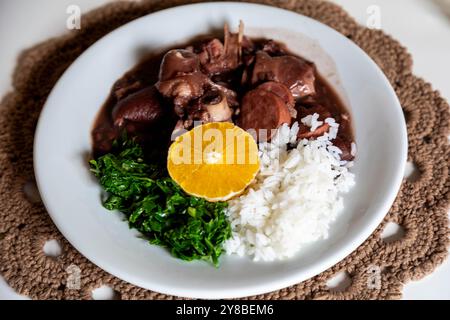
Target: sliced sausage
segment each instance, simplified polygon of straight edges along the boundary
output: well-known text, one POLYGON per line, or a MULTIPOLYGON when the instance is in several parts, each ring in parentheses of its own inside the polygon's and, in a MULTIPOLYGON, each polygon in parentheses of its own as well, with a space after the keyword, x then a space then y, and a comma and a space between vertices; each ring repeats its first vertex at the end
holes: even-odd
POLYGON ((273 93, 279 97, 282 98, 289 110, 291 117, 296 118, 297 114, 297 113, 295 109, 295 101, 293 95, 292 95, 290 90, 285 85, 273 81, 269 81, 269 82, 264 83, 257 88, 263 89, 272 93, 273 93))
POLYGON ((258 51, 256 55, 256 60, 254 66, 251 80, 252 84, 260 83, 266 81, 272 81, 279 82, 288 87, 295 99, 306 97, 315 93, 315 70, 314 65, 298 57, 287 55, 275 57, 272 57, 264 51, 258 51))
POLYGON ((113 117, 114 125, 119 127, 123 126, 127 122, 133 122, 147 124, 155 123, 164 113, 162 107, 159 93, 154 86, 152 86, 141 90, 135 93, 130 95, 122 100, 120 100, 113 110, 112 117, 113 117))
POLYGON ((248 92, 243 98, 239 120, 239 125, 245 130, 251 129, 256 131, 258 140, 262 141, 271 139, 275 130, 284 123, 291 124, 291 117, 285 102, 277 95, 264 89, 257 88, 248 92))

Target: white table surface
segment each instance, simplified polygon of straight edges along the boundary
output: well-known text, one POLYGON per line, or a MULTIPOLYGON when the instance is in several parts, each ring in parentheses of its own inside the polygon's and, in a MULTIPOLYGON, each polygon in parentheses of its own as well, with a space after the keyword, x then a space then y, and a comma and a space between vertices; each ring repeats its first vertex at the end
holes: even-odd
MULTIPOLYGON (((398 40, 412 52, 414 60, 414 72, 433 84, 434 88, 441 91, 442 95, 450 101, 450 83, 449 79, 450 69, 450 8, 450 0, 332 0, 344 7, 347 11, 361 23, 365 25, 369 18, 367 10, 370 5, 378 5, 381 15, 381 28, 398 40), (447 3, 448 15, 444 12, 445 3, 447 3)), ((42 40, 65 33, 67 15, 66 10, 69 5, 77 5, 85 12, 110 0, 0 0, 0 76, 0 96, 11 89, 11 75, 18 53, 22 50, 42 40)), ((449 259, 432 274, 419 281, 406 284, 404 290, 404 299, 450 299, 450 259, 449 259)), ((27 298, 16 295, 0 276, 0 299, 22 299, 27 298)))

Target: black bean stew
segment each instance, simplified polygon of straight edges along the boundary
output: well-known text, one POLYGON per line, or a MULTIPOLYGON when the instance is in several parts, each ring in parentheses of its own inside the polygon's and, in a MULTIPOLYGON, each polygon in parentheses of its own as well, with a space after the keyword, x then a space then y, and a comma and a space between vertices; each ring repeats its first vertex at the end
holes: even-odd
MULTIPOLYGON (((284 123, 291 124, 298 120, 300 125, 299 138, 314 138, 320 136, 330 128, 325 122, 313 132, 300 122, 303 117, 317 113, 321 122, 332 116, 339 125, 338 137, 332 142, 343 151, 341 158, 345 160, 352 160, 351 145, 353 138, 350 114, 329 84, 318 73, 314 64, 289 52, 286 45, 268 39, 251 39, 243 36, 242 29, 236 34, 230 33, 226 26, 224 38, 204 37, 194 40, 189 44, 170 50, 150 55, 116 82, 105 104, 98 115, 92 132, 94 155, 98 156, 107 153, 111 150, 113 141, 125 130, 129 136, 135 136, 145 149, 164 161, 173 135, 186 129, 192 129, 195 121, 210 122, 231 121, 245 129, 268 130, 275 129, 284 123)), ((260 136, 260 140, 272 138, 270 133, 264 137, 260 136)))

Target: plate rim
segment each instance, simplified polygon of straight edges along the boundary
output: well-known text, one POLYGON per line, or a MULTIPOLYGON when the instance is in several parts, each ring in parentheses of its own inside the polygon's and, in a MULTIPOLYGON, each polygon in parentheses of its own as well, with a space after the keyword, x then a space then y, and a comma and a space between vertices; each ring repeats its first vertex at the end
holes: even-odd
POLYGON ((156 291, 164 294, 208 299, 221 298, 238 298, 265 293, 287 287, 308 279, 328 269, 348 256, 367 240, 380 224, 392 205, 402 184, 404 170, 407 160, 408 145, 406 123, 402 121, 402 133, 401 142, 403 143, 400 157, 404 159, 398 165, 398 169, 389 193, 390 197, 384 201, 382 208, 378 210, 378 214, 371 217, 371 223, 366 225, 365 229, 352 239, 343 245, 340 252, 322 260, 319 266, 315 265, 314 270, 309 270, 279 279, 266 282, 246 288, 218 290, 168 288, 163 286, 156 286, 152 284, 152 288, 142 286, 142 279, 134 277, 133 275, 117 269, 113 266, 106 265, 92 254, 78 248, 76 241, 70 236, 71 232, 66 229, 60 221, 60 217, 51 211, 48 196, 40 191, 44 189, 40 166, 37 160, 37 155, 39 151, 39 144, 42 138, 40 133, 43 127, 48 103, 67 74, 77 66, 77 62, 84 56, 95 50, 107 38, 124 28, 154 15, 190 8, 209 6, 221 7, 229 5, 248 8, 253 6, 268 8, 298 15, 306 19, 321 24, 347 41, 364 55, 387 84, 390 92, 397 105, 396 112, 401 113, 401 106, 394 89, 385 75, 368 54, 350 40, 332 28, 316 20, 292 11, 262 4, 227 2, 205 2, 174 7, 148 14, 127 23, 103 36, 88 48, 69 66, 56 83, 48 97, 40 114, 35 133, 33 159, 33 164, 37 185, 46 209, 53 222, 61 233, 75 249, 92 263, 109 273, 125 281, 146 289, 156 291))

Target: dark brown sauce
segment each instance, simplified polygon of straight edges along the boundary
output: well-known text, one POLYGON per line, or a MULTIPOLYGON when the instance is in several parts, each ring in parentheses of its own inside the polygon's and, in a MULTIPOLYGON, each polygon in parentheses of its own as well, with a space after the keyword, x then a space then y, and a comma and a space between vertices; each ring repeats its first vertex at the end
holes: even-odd
MULTIPOLYGON (((113 123, 112 114, 115 107, 119 100, 116 94, 118 88, 123 88, 131 86, 124 95, 129 95, 155 83, 158 79, 159 67, 164 53, 153 54, 145 58, 135 67, 120 78, 114 85, 105 103, 100 110, 95 121, 92 133, 93 149, 94 157, 101 155, 110 150, 113 141, 119 137, 120 133, 113 123)), ((173 129, 174 124, 169 117, 165 117, 161 123, 161 127, 171 126, 173 129)), ((160 138, 161 145, 156 147, 160 150, 164 145, 165 137, 160 138)))
MULTIPOLYGON (((354 141, 353 129, 351 123, 351 116, 349 112, 340 98, 334 89, 327 82, 321 75, 316 72, 316 80, 315 85, 317 94, 314 98, 315 103, 321 104, 330 111, 332 116, 339 125, 338 136, 346 140, 350 141, 354 141)), ((307 105, 309 101, 303 101, 302 104, 307 105)))
MULTIPOLYGON (((109 151, 113 141, 121 135, 114 126, 112 118, 112 112, 119 99, 116 95, 117 92, 121 92, 120 88, 128 88, 121 93, 126 96, 146 87, 153 85, 158 81, 159 69, 164 55, 170 48, 156 53, 152 53, 142 59, 142 61, 129 71, 116 82, 113 87, 110 94, 105 103, 101 108, 95 121, 92 132, 93 148, 94 157, 99 156, 109 151)), ((317 94, 312 97, 308 97, 297 102, 297 107, 306 107, 319 104, 326 108, 331 114, 334 119, 340 124, 338 137, 346 141, 354 141, 353 132, 351 122, 350 114, 333 88, 316 72, 315 86, 317 94)), ((144 149, 156 156, 164 162, 171 142, 171 134, 177 120, 173 112, 168 111, 166 115, 155 125, 150 128, 146 128, 145 134, 141 139, 144 149)), ((195 47, 206 39, 212 38, 212 36, 201 36, 191 41, 186 45, 177 45, 172 48, 184 48, 191 45, 195 47)), ((233 87, 238 95, 240 101, 244 93, 251 89, 240 86, 233 87)), ((278 44, 286 54, 295 55, 289 52, 285 45, 278 44)), ((255 44, 266 40, 252 39, 255 44)), ((173 108, 168 104, 167 109, 173 108)))
MULTIPOLYGON (((113 141, 121 136, 121 132, 113 125, 112 113, 119 100, 116 96, 117 88, 132 86, 123 96, 127 96, 136 92, 146 87, 152 86, 158 81, 160 65, 164 56, 169 50, 179 48, 185 48, 189 46, 197 46, 206 41, 213 38, 213 35, 200 35, 187 42, 146 54, 137 65, 127 72, 115 82, 108 97, 99 112, 95 120, 91 136, 92 137, 93 153, 94 158, 102 155, 110 151, 113 141)), ((140 142, 146 152, 151 154, 152 159, 156 157, 165 162, 166 157, 171 141, 171 135, 177 120, 175 116, 172 112, 167 112, 166 116, 159 121, 158 125, 152 128, 148 128, 145 133, 146 137, 141 137, 140 142)), ((168 104, 168 109, 173 108, 168 104)))

